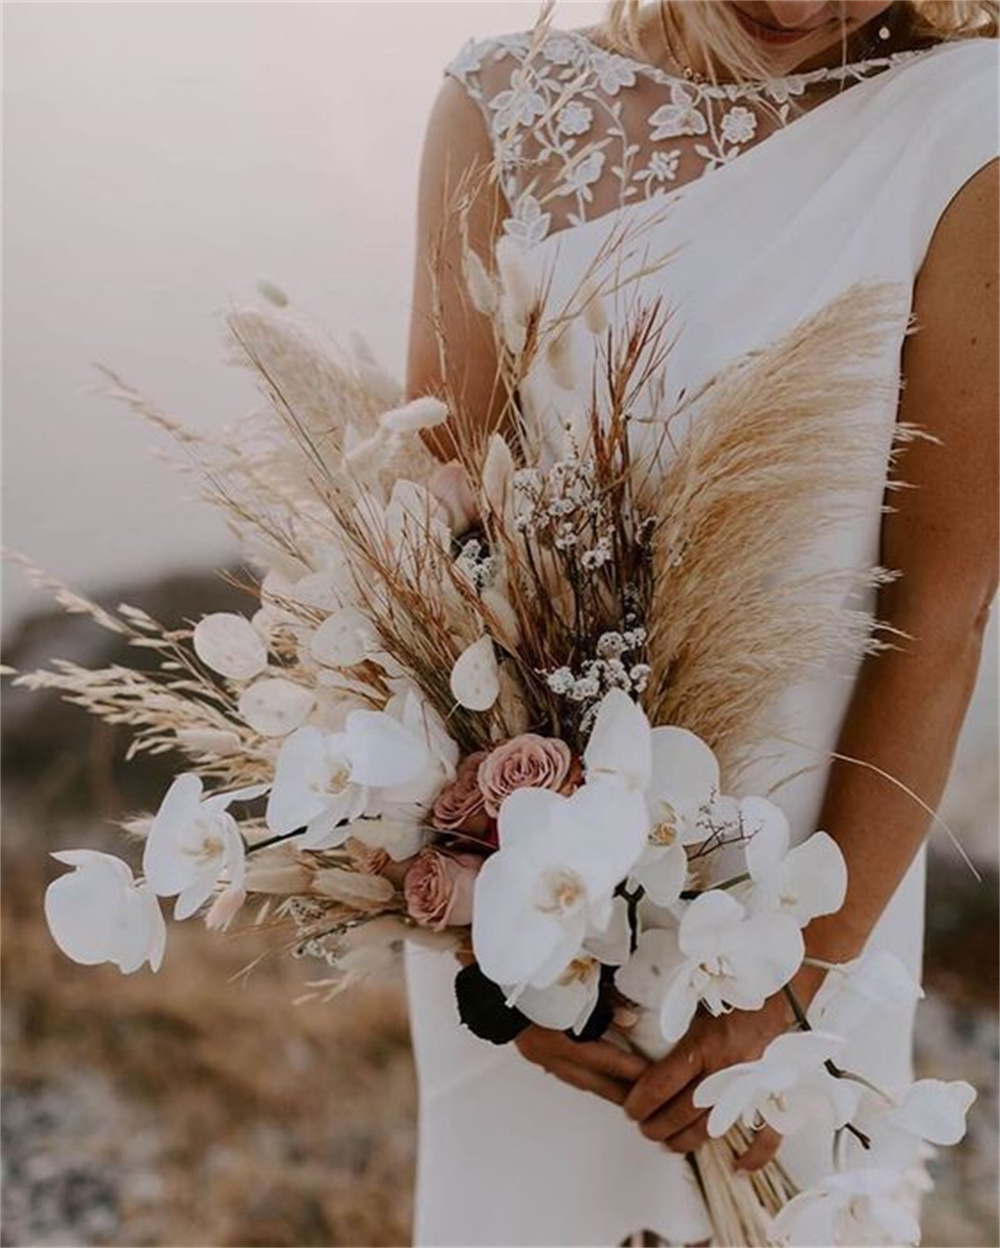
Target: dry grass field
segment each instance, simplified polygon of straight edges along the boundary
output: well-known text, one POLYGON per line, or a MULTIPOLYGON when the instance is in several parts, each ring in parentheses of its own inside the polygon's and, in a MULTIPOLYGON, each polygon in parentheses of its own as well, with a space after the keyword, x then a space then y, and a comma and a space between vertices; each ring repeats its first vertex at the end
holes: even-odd
POLYGON ((236 940, 211 938, 197 922, 171 927, 167 958, 160 972, 122 976, 110 966, 81 971, 55 950, 40 915, 46 860, 5 849, 3 864, 3 1135, 5 1244, 336 1245, 408 1244, 414 1144, 415 1091, 404 1005, 398 983, 355 995, 344 1008, 291 1002, 317 964, 268 959, 238 984, 225 982, 261 950, 252 933, 236 940))

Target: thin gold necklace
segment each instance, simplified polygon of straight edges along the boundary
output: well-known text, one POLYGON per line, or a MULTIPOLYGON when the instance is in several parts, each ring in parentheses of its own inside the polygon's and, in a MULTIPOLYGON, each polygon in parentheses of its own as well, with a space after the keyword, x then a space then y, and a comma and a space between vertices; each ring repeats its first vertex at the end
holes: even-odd
MULTIPOLYGON (((669 56, 681 70, 685 80, 697 85, 706 85, 713 81, 710 76, 694 69, 677 54, 672 41, 665 12, 666 6, 662 2, 656 6, 662 34, 669 56)), ((891 22, 897 7, 892 4, 889 20, 881 23, 875 39, 870 39, 860 55, 851 58, 855 61, 864 59, 879 46, 879 42, 888 42, 892 35, 891 22)))

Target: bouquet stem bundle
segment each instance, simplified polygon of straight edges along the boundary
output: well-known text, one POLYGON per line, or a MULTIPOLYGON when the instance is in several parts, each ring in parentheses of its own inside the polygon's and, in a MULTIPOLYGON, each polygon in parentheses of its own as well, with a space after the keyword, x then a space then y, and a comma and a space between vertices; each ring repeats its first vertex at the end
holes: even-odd
POLYGON ((744 1125, 738 1124, 723 1137, 711 1140, 696 1150, 691 1159, 705 1198, 714 1230, 712 1244, 729 1248, 765 1248, 774 1243, 772 1228, 773 1216, 800 1191, 779 1161, 773 1159, 757 1170, 742 1175, 733 1171, 733 1162, 752 1143, 752 1135, 744 1125))

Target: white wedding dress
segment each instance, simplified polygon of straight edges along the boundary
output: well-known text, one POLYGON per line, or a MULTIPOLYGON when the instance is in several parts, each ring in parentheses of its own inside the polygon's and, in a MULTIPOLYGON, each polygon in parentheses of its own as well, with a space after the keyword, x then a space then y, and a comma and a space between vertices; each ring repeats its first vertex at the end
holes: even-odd
MULTIPOLYGON (((640 246, 654 256, 677 250, 668 263, 634 284, 645 300, 660 293, 674 311, 663 408, 734 357, 771 341, 855 281, 882 278, 902 283, 899 334, 884 367, 896 379, 912 287, 940 216, 963 183, 998 154, 997 42, 973 39, 731 89, 694 86, 649 64, 604 52, 584 32, 554 30, 529 56, 530 31, 469 41, 446 68, 479 104, 501 166, 510 215, 504 228, 521 242, 532 271, 551 280, 549 300, 561 300, 580 280, 612 228, 648 221, 640 246), (572 155, 596 139, 604 145, 581 160, 572 155)), ((492 1047, 460 1026, 453 998, 454 959, 410 945, 406 965, 421 1099, 414 1242, 419 1245, 614 1245, 643 1227, 676 1244, 695 1243, 711 1234, 702 1199, 686 1160, 644 1139, 620 1109, 547 1076, 511 1047, 492 1047)), ((779 792, 797 841, 814 832, 828 767, 817 752, 834 749, 853 681, 833 674, 789 690, 782 709, 808 753, 786 745, 762 781, 814 766, 779 792)), ((914 1010, 908 1007, 853 1038, 842 1063, 889 1085, 911 1080, 914 1010)), ((868 947, 890 948, 921 977, 926 851, 920 851, 871 935, 868 947)), ((881 489, 815 548, 815 558, 843 567, 877 563, 881 489)), ((778 1158, 806 1186, 830 1170, 829 1143, 806 1131, 785 1138, 778 1158)), ((556 429, 573 399, 539 374, 521 394, 530 415, 556 429)), ((872 407, 890 442, 896 402, 872 407)), ((587 359, 577 361, 582 390, 591 376, 587 359)))

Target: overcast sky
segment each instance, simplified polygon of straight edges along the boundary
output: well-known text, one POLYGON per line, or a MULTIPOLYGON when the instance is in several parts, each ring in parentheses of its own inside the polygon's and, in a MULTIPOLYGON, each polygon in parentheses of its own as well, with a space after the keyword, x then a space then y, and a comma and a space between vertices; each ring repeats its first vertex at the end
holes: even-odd
MULTIPOLYGON (((219 316, 231 303, 252 300, 259 276, 286 288, 293 302, 338 334, 358 327, 397 375, 402 373, 412 280, 415 191, 422 134, 443 66, 469 36, 528 28, 539 10, 531 3, 378 3, 236 3, 8 4, 4 6, 4 541, 84 590, 164 568, 224 559, 233 548, 220 518, 201 505, 181 505, 183 483, 151 454, 156 435, 107 398, 85 393, 96 378, 89 362, 105 362, 168 409, 203 427, 219 424, 253 405, 249 380, 223 362, 219 316)), ((5 620, 43 601, 16 573, 5 572, 5 620)), ((556 24, 585 25, 602 12, 602 4, 563 3, 556 24)))

